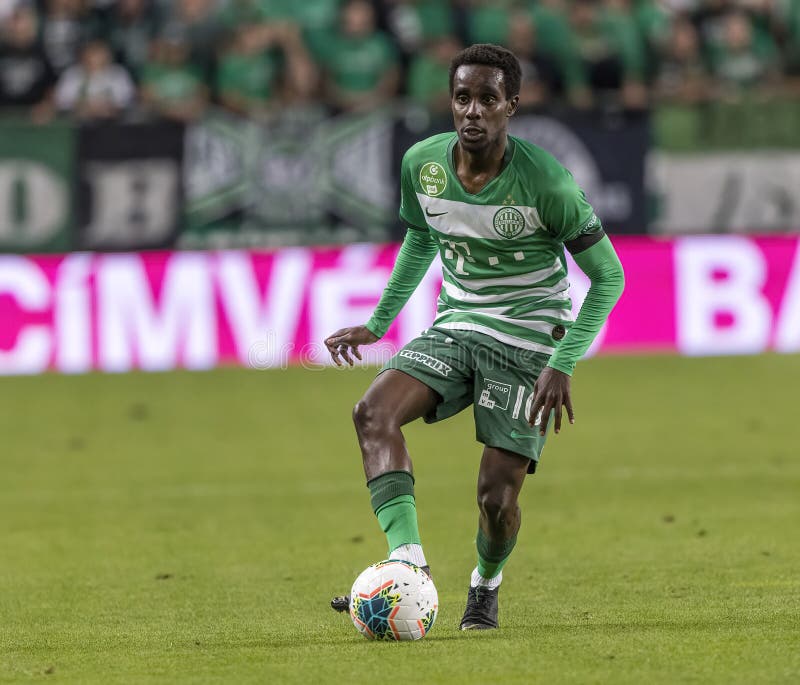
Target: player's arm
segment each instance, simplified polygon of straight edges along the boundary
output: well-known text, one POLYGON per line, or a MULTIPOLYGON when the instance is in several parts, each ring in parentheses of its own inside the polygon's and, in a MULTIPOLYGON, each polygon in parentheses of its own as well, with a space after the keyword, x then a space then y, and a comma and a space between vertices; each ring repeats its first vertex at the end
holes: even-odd
POLYGON ((377 306, 368 322, 364 325, 340 329, 326 339, 325 343, 334 362, 340 366, 343 361, 353 366, 351 354, 360 360, 359 346, 376 342, 383 336, 417 287, 427 271, 438 250, 437 244, 426 230, 409 228, 400 250, 388 283, 377 306))
POLYGON ((621 264, 610 241, 603 231, 601 223, 572 176, 566 169, 560 167, 552 173, 553 184, 550 191, 543 196, 541 204, 541 215, 547 231, 555 239, 562 242, 591 281, 591 286, 576 320, 558 346, 534 385, 534 398, 529 419, 533 426, 540 415, 539 432, 544 436, 551 412, 554 412, 554 429, 557 434, 561 429, 562 407, 566 408, 570 423, 574 423, 574 412, 572 407, 570 381, 577 361, 585 354, 619 297, 624 287, 624 276, 621 264))
MULTIPOLYGON (((536 383, 534 401, 531 413, 532 422, 541 413, 542 417, 549 417, 551 411, 555 409, 554 428, 556 433, 560 431, 562 405, 566 408, 570 423, 574 423, 574 413, 571 400, 570 379, 576 364, 586 352, 603 325, 624 289, 624 273, 619 259, 610 241, 603 231, 599 230, 565 242, 565 246, 571 253, 577 264, 590 280, 591 285, 576 320, 552 356, 536 383)), ((545 434, 547 421, 540 422, 540 433, 545 434)))
POLYGON ((598 235, 583 236, 573 241, 566 242, 565 247, 571 252, 576 263, 590 280, 590 287, 576 320, 550 359, 548 366, 569 375, 573 373, 576 363, 580 360, 596 337, 622 293, 624 288, 624 273, 621 263, 611 242, 601 230, 598 235))

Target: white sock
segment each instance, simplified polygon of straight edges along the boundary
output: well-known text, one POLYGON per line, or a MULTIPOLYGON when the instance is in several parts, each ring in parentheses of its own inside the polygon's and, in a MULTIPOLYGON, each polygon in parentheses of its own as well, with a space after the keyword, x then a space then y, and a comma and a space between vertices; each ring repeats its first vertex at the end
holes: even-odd
POLYGON ((484 587, 490 589, 494 589, 500 586, 502 579, 502 571, 495 577, 491 579, 484 578, 480 574, 477 567, 472 572, 470 584, 471 587, 484 587))
POLYGON ((428 565, 421 544, 407 544, 398 547, 390 553, 389 558, 395 560, 400 560, 409 562, 421 567, 428 565))

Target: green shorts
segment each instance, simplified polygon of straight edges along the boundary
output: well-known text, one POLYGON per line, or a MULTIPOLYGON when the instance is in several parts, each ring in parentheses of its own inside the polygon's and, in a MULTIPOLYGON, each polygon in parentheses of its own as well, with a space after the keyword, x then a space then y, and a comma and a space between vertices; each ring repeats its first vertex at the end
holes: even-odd
POLYGON ((430 328, 408 343, 380 370, 397 369, 417 379, 438 393, 440 400, 434 410, 423 418, 429 423, 449 418, 472 404, 476 430, 476 439, 485 445, 511 451, 531 460, 528 472, 534 472, 546 439, 527 423, 533 399, 533 385, 549 359, 548 355, 510 346, 479 332, 430 328))

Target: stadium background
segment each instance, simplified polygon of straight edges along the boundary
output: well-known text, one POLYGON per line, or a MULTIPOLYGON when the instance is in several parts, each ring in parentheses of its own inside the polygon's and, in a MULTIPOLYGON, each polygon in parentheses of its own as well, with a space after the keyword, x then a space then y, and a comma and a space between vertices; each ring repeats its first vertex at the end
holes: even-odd
MULTIPOLYGON (((411 662, 434 682, 471 682, 477 673, 506 682, 643 682, 797 682, 798 597, 796 422, 797 355, 800 337, 800 0, 541 0, 533 1, 355 0, 0 0, 0 375, 24 375, 0 380, 0 557, 0 680, 23 681, 59 674, 81 682, 213 680, 293 682, 378 679, 388 669, 411 678, 411 662), (550 150, 573 172, 601 217, 626 267, 627 290, 575 378, 579 423, 550 444, 543 479, 526 490, 524 537, 510 569, 502 635, 478 643, 453 632, 472 555, 474 461, 464 468, 465 453, 477 453, 467 415, 432 430, 412 426, 421 516, 443 603, 442 620, 413 663, 406 652, 368 652, 325 606, 327 598, 384 551, 369 512, 347 414, 374 372, 329 370, 320 339, 338 327, 365 321, 387 280, 404 229, 397 219, 399 161, 412 142, 448 128, 447 64, 458 48, 478 40, 508 45, 524 62, 522 107, 510 130, 550 150), (97 375, 91 371, 173 373, 97 375), (336 520, 334 533, 318 522, 336 520)), ((439 280, 435 266, 369 362, 379 362, 430 322, 439 280)), ((570 270, 576 307, 588 286, 579 270, 570 270)))
MULTIPOLYGON (((800 104, 800 2, 541 1, 537 2, 398 2, 153 0, 12 2, 2 4, 0 70, 0 244, 7 252, 37 254, 80 251, 80 257, 8 258, 0 337, 0 368, 11 373, 45 370, 207 368, 223 363, 273 365, 281 359, 323 361, 315 347, 324 331, 361 319, 379 294, 393 261, 382 244, 397 242, 404 230, 397 218, 399 160, 413 141, 448 128, 447 64, 461 45, 488 40, 511 46, 524 62, 522 108, 511 131, 548 149, 572 171, 626 258, 629 288, 599 346, 612 351, 661 350, 709 353, 800 350, 797 245, 790 235, 800 229, 800 104), (167 253, 163 250, 258 249, 308 245, 306 252, 264 254, 167 253), (87 256, 83 252, 140 252, 140 256, 87 256)), ((424 321, 434 298, 435 282, 393 331, 388 341, 406 340, 424 321)))

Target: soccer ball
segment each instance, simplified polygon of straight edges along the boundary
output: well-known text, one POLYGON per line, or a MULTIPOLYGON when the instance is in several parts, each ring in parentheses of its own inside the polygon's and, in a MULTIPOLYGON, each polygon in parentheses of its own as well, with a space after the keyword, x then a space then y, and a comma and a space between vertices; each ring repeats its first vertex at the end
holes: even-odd
POLYGON ((414 564, 397 560, 385 560, 370 566, 360 574, 353 584, 350 596, 350 615, 356 627, 367 639, 405 641, 418 640, 425 636, 435 622, 438 608, 438 594, 433 582, 427 574, 414 564))

